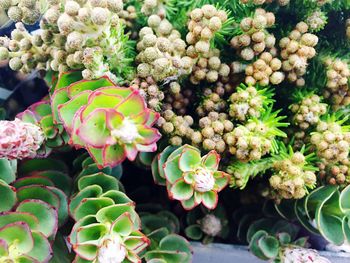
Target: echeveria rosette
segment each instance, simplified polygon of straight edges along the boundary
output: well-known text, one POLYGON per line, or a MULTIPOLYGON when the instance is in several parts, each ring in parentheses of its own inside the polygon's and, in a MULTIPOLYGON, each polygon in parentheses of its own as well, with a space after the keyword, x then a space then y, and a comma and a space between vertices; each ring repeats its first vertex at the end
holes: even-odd
POLYGON ((105 173, 106 168, 101 171, 97 171, 94 163, 91 163, 91 158, 86 158, 83 160, 76 160, 75 165, 81 164, 83 169, 79 174, 76 180, 77 192, 71 198, 69 206, 70 213, 72 217, 76 222, 69 237, 69 241, 72 245, 73 250, 77 255, 74 262, 140 262, 139 253, 149 244, 149 240, 140 231, 140 220, 135 210, 135 203, 125 195, 120 189, 121 185, 116 176, 115 172, 111 170, 111 175, 105 173))
MULTIPOLYGON (((147 108, 144 98, 140 95, 138 91, 131 88, 123 88, 114 86, 104 87, 100 87, 94 90, 89 90, 83 87, 89 87, 89 81, 79 82, 80 93, 75 90, 76 95, 71 97, 68 101, 58 106, 58 115, 64 126, 71 136, 70 143, 79 148, 86 148, 91 156, 100 167, 111 166, 115 166, 121 163, 127 158, 132 161, 136 158, 138 152, 154 152, 157 148, 156 142, 160 139, 160 134, 156 129, 152 127, 158 118, 159 114, 147 108)), ((71 91, 74 86, 70 85, 67 89, 71 91)))
POLYGON ((220 160, 220 156, 215 150, 202 157, 199 149, 189 145, 185 145, 178 148, 169 155, 163 167, 169 197, 172 199, 179 200, 184 208, 184 209, 189 210, 202 203, 203 205, 209 209, 213 209, 216 207, 218 200, 218 194, 228 183, 229 179, 229 175, 221 171, 217 171, 220 160))

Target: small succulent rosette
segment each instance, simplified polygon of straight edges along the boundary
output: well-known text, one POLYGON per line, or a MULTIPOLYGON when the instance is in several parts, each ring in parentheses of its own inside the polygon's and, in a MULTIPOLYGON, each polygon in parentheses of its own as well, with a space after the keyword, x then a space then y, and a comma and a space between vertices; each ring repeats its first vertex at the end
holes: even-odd
MULTIPOLYGON (((65 128, 70 135, 70 143, 79 148, 85 148, 97 164, 101 167, 118 165, 127 158, 132 161, 136 158, 138 152, 152 152, 156 151, 157 147, 156 143, 161 136, 157 129, 152 127, 159 117, 159 114, 147 108, 145 101, 138 91, 131 88, 124 88, 115 86, 108 78, 102 78, 92 81, 81 80, 63 88, 57 87, 52 96, 52 105, 55 110, 57 107, 56 121, 62 121, 65 128)), ((58 82, 58 86, 63 85, 58 82)))
POLYGON ((113 170, 108 167, 102 170, 98 170, 92 160, 84 155, 80 158, 75 160, 75 166, 81 166, 82 170, 77 177, 75 183, 78 191, 72 195, 69 206, 69 210, 72 217, 76 221, 68 240, 71 244, 74 251, 77 255, 74 262, 114 262, 118 263, 125 262, 140 262, 140 253, 148 246, 150 241, 144 234, 140 232, 141 223, 138 215, 135 210, 135 203, 122 192, 123 188, 118 179, 121 174, 121 170, 117 171, 113 170))
POLYGON ((164 149, 164 151, 155 157, 152 166, 152 171, 155 181, 160 184, 166 184, 168 192, 169 198, 181 201, 183 208, 189 211, 201 203, 209 209, 213 209, 217 206, 218 198, 218 193, 229 183, 229 175, 224 172, 217 170, 220 162, 220 155, 215 151, 211 151, 206 155, 202 157, 199 149, 189 145, 185 145, 178 148, 170 146, 164 149))

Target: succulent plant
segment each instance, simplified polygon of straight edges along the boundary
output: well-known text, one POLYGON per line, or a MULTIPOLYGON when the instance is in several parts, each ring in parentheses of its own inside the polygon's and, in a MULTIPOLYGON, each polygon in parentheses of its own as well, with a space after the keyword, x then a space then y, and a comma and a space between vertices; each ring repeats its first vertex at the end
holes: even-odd
POLYGON ((169 198, 181 201, 182 206, 188 211, 201 203, 209 209, 214 209, 218 201, 218 194, 228 183, 229 175, 221 171, 217 171, 221 157, 214 150, 202 157, 198 149, 189 145, 185 145, 180 147, 176 148, 170 146, 165 148, 163 152, 156 156, 152 164, 152 173, 156 183, 161 184, 166 184, 168 192, 169 198))
POLYGON ((69 241, 72 245, 73 249, 77 255, 74 262, 111 262, 140 262, 139 253, 149 244, 149 240, 140 231, 141 226, 139 217, 135 211, 135 205, 120 189, 121 185, 116 177, 120 177, 120 170, 116 173, 110 170, 111 175, 107 174, 102 171, 96 171, 96 164, 92 163, 90 158, 85 159, 81 158, 75 162, 78 167, 80 163, 83 169, 79 174, 76 179, 77 192, 71 198, 69 206, 69 210, 72 218, 76 221, 69 237, 69 241))
POLYGON ((43 141, 42 146, 38 151, 38 157, 47 157, 53 150, 57 149, 61 149, 63 150, 67 148, 68 140, 68 136, 62 125, 55 123, 53 117, 49 99, 47 97, 42 100, 32 105, 27 109, 16 116, 24 122, 27 122, 38 126, 42 132, 44 136, 44 143, 43 141))
POLYGON ((304 237, 298 238, 297 235, 300 229, 300 228, 295 225, 284 220, 279 220, 277 221, 273 218, 263 218, 253 222, 249 228, 247 234, 247 239, 249 243, 249 248, 252 253, 259 258, 264 260, 268 260, 271 262, 281 262, 283 252, 289 249, 304 247, 307 245, 307 238, 304 237))
MULTIPOLYGON (((73 83, 66 88, 63 80, 57 83, 51 100, 54 108, 54 120, 62 122, 70 137, 70 143, 77 148, 86 148, 92 157, 99 166, 115 166, 122 162, 127 158, 134 161, 138 152, 152 152, 156 150, 156 143, 161 136, 156 129, 152 127, 158 118, 159 114, 147 108, 144 99, 136 89, 117 87, 107 78, 101 78, 93 81, 88 81, 84 80, 73 83)), ((62 78, 69 78, 75 76, 75 72, 62 76, 62 78)))
MULTIPOLYGON (((0 261, 9 262, 48 262, 52 256, 52 248, 50 242, 54 240, 59 226, 64 224, 68 215, 68 206, 66 194, 58 188, 59 182, 65 181, 68 177, 59 178, 59 171, 53 180, 50 179, 50 175, 41 173, 41 176, 32 174, 37 172, 34 160, 29 160, 19 167, 19 178, 15 178, 15 166, 7 160, 1 159, 1 163, 2 171, 0 176, 1 190, 7 202, 1 206, 0 221, 1 252, 0 257, 0 261)), ((43 171, 49 166, 55 166, 55 161, 46 160, 41 167, 43 171)), ((59 169, 65 168, 60 165, 59 169)))
POLYGON ((144 232, 150 240, 150 245, 143 257, 146 261, 151 263, 154 262, 164 263, 169 262, 182 262, 189 263, 192 259, 192 251, 189 242, 184 238, 176 234, 180 231, 180 223, 176 216, 170 212, 166 211, 161 211, 156 213, 146 212, 141 212, 140 216, 142 224, 142 228, 144 232))
POLYGON ((203 243, 206 244, 213 242, 217 238, 226 239, 229 233, 228 218, 224 207, 219 204, 213 211, 209 211, 201 207, 198 207, 188 212, 186 216, 186 220, 187 226, 185 229, 185 233, 188 238, 195 240, 202 240, 203 243))
POLYGON ((19 119, 15 119, 14 121, 8 121, 4 120, 0 121, 0 158, 15 159, 34 158, 37 154, 37 152, 41 146, 44 140, 44 134, 42 130, 37 126, 33 124, 24 122, 19 119))
POLYGON ((303 199, 296 202, 294 208, 298 219, 301 224, 312 233, 320 235, 332 244, 339 246, 343 244, 348 244, 350 241, 350 230, 349 205, 350 185, 341 190, 336 186, 321 186, 314 190, 307 196, 303 199))

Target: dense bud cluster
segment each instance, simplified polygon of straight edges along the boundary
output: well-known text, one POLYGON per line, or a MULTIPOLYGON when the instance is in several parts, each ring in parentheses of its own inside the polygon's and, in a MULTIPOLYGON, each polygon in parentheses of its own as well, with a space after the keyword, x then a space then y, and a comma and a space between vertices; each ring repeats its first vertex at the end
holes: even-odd
POLYGON ((350 182, 350 172, 349 165, 339 164, 327 164, 327 165, 322 162, 318 164, 319 171, 319 175, 321 179, 325 180, 325 182, 331 185, 343 185, 341 186, 348 185, 350 182))
POLYGON ((293 124, 299 126, 301 130, 306 130, 311 126, 315 125, 320 121, 320 116, 326 113, 327 109, 327 104, 321 103, 321 99, 318 95, 314 94, 310 94, 302 99, 297 103, 291 105, 290 108, 293 113, 293 124))
POLYGON ((17 30, 11 35, 11 39, 2 40, 0 43, 3 47, 0 51, 0 59, 12 58, 9 63, 11 68, 15 70, 20 70, 26 73, 30 72, 35 69, 53 70, 62 73, 72 69, 83 69, 83 75, 85 79, 95 79, 104 75, 109 75, 117 80, 111 73, 130 74, 131 69, 129 68, 130 60, 127 55, 129 48, 125 45, 128 41, 128 36, 124 34, 124 27, 119 19, 118 15, 123 9, 123 2, 120 0, 102 1, 96 1, 90 0, 82 2, 70 0, 65 3, 64 8, 60 8, 60 4, 55 2, 50 2, 48 8, 44 14, 40 24, 41 31, 34 35, 29 34, 21 24, 17 24, 17 30))
POLYGON ((10 19, 15 22, 23 22, 23 23, 32 25, 33 24, 40 18, 42 10, 41 3, 41 1, 35 0, 18 0, 14 1, 10 0, 0 0, 0 9, 6 11, 7 14, 10 19))
POLYGON ((138 64, 137 69, 137 73, 139 77, 144 78, 151 76, 158 82, 163 81, 168 82, 176 79, 185 74, 189 74, 191 71, 193 60, 188 56, 186 56, 186 43, 181 38, 181 34, 176 30, 173 27, 168 20, 162 19, 156 15, 149 16, 148 23, 149 27, 145 27, 140 30, 139 35, 140 39, 137 45, 137 49, 139 53, 136 58, 138 64))
POLYGON ((137 17, 137 11, 135 7, 136 6, 131 5, 129 6, 128 6, 124 9, 119 12, 118 11, 118 15, 123 24, 129 28, 132 28, 135 20, 137 17))
POLYGON ((281 83, 285 77, 284 73, 280 70, 282 66, 281 60, 277 58, 272 56, 272 54, 268 52, 263 52, 260 56, 256 61, 249 65, 245 69, 245 75, 246 73, 245 83, 249 85, 254 85, 258 83, 262 86, 266 86, 270 84, 276 85, 281 83))
MULTIPOLYGON (((194 84, 199 84, 201 80, 206 80, 207 82, 212 83, 216 82, 220 78, 227 78, 230 73, 230 67, 226 64, 221 62, 220 55, 220 51, 217 49, 211 49, 206 55, 199 58, 198 59, 193 67, 191 76, 190 77, 190 81, 194 84)), ((189 54, 190 47, 187 52, 191 57, 195 58, 196 54, 189 54)))
POLYGON ((305 22, 306 22, 309 27, 309 30, 312 32, 317 32, 323 29, 324 27, 327 23, 327 17, 324 12, 320 11, 321 10, 316 10, 307 17, 305 22))
POLYGON ((177 82, 171 82, 169 86, 169 91, 166 93, 163 105, 162 104, 162 109, 165 110, 172 110, 178 114, 179 115, 183 116, 187 113, 187 109, 190 103, 193 93, 191 89, 189 89, 181 90, 181 85, 177 82))
POLYGON ((303 86, 305 83, 303 76, 306 72, 308 63, 308 59, 312 58, 316 55, 316 51, 314 47, 318 44, 318 38, 315 34, 307 33, 309 28, 305 22, 299 22, 294 30, 290 33, 288 37, 282 38, 279 43, 281 50, 280 56, 282 57, 282 68, 287 74, 287 78, 290 83, 295 83, 299 86, 303 86))
POLYGON ((185 141, 190 139, 193 133, 193 129, 191 127, 194 122, 192 117, 188 115, 183 116, 179 116, 175 114, 172 110, 166 110, 160 114, 161 116, 158 121, 157 124, 164 135, 168 136, 170 145, 179 146, 184 145, 185 141))
POLYGON ((20 119, 16 119, 13 121, 0 121, 0 158, 5 158, 10 160, 17 159, 31 158, 35 158, 39 149, 44 141, 45 137, 43 131, 37 126, 33 124, 22 121, 20 119))
POLYGON ((165 1, 163 0, 146 0, 141 2, 143 2, 142 8, 141 6, 141 11, 144 15, 149 16, 153 14, 160 15, 158 16, 164 17, 166 13, 165 7, 164 4, 165 1))
POLYGON ((253 86, 247 86, 242 85, 239 87, 237 87, 237 91, 230 96, 229 101, 230 107, 229 114, 232 118, 241 122, 244 122, 251 117, 259 118, 261 114, 264 110, 264 106, 271 101, 264 93, 265 90, 259 90, 253 86))
POLYGON ((247 17, 241 20, 240 25, 240 29, 244 32, 240 35, 233 37, 230 42, 232 47, 237 50, 241 58, 245 60, 252 60, 256 56, 262 53, 267 49, 272 49, 272 53, 276 53, 275 46, 276 39, 273 35, 268 33, 266 29, 274 25, 275 23, 275 18, 274 14, 270 12, 266 12, 264 9, 258 8, 255 12, 253 17, 247 17))
POLYGON ((318 156, 324 164, 334 163, 349 164, 349 159, 348 159, 350 148, 350 132, 345 129, 338 123, 334 121, 322 121, 318 123, 316 128, 316 132, 312 133, 311 138, 311 142, 315 147, 318 156))
POLYGON ((235 128, 231 133, 226 136, 226 141, 229 146, 229 152, 233 155, 235 155, 237 159, 241 161, 246 162, 254 160, 259 160, 263 156, 270 152, 272 146, 272 142, 273 136, 267 136, 267 127, 263 123, 251 121, 245 125, 241 125, 235 128))
POLYGON ((307 192, 307 188, 314 188, 316 181, 316 176, 314 172, 306 169, 305 166, 307 164, 305 156, 300 152, 295 152, 288 158, 281 160, 275 161, 273 166, 274 174, 270 177, 269 181, 272 188, 277 192, 277 196, 282 199, 299 199, 305 196, 307 192))
POLYGON ((326 68, 326 74, 327 78, 326 87, 323 94, 325 98, 329 99, 332 104, 334 109, 336 109, 341 106, 345 106, 350 104, 350 93, 349 89, 348 82, 350 76, 350 72, 348 64, 346 62, 339 59, 333 59, 329 58, 324 61, 326 68))
MULTIPOLYGON (((260 5, 272 3, 275 0, 240 0, 240 2, 244 4, 253 3, 255 5, 260 5)), ((277 0, 277 4, 280 6, 285 6, 289 4, 290 0, 277 0)))
POLYGON ((207 115, 209 116, 204 117, 199 120, 199 131, 193 132, 191 138, 192 144, 197 145, 201 145, 203 149, 207 151, 215 149, 217 152, 222 153, 226 151, 228 147, 227 143, 224 138, 233 130, 234 126, 232 122, 228 118, 227 114, 223 113, 211 112, 207 115))
POLYGON ((223 24, 227 19, 227 15, 225 11, 221 10, 217 10, 215 6, 211 5, 204 5, 200 8, 196 8, 189 13, 190 19, 188 23, 188 27, 189 31, 186 36, 186 42, 190 45, 188 49, 188 53, 205 57, 209 57, 208 54, 210 50, 210 40, 214 38, 215 33, 221 29, 223 24))
POLYGON ((326 72, 327 78, 327 82, 326 87, 332 91, 330 92, 333 92, 343 86, 347 86, 348 80, 350 76, 350 72, 348 64, 344 61, 337 59, 334 60, 330 58, 325 60, 325 65, 327 69, 326 72))
POLYGON ((136 89, 140 90, 140 93, 142 97, 144 97, 147 104, 151 109, 155 110, 159 110, 161 104, 164 99, 164 93, 153 79, 152 77, 148 77, 145 79, 136 78, 131 82, 131 86, 136 89))
POLYGON ((203 117, 207 115, 210 112, 214 111, 220 113, 220 112, 224 112, 227 106, 227 103, 223 97, 224 97, 225 93, 225 89, 221 86, 218 85, 215 89, 205 88, 203 92, 204 97, 201 103, 196 109, 198 116, 203 117))

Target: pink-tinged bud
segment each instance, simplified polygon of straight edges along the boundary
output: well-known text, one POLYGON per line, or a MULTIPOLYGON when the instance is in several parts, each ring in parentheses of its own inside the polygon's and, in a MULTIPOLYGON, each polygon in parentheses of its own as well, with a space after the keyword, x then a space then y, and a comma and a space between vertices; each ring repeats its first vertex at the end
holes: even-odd
POLYGON ((0 158, 6 158, 10 160, 15 159, 34 158, 37 154, 36 152, 40 147, 44 140, 44 135, 41 129, 37 126, 33 124, 24 122, 19 119, 15 119, 14 121, 0 121, 0 158))

